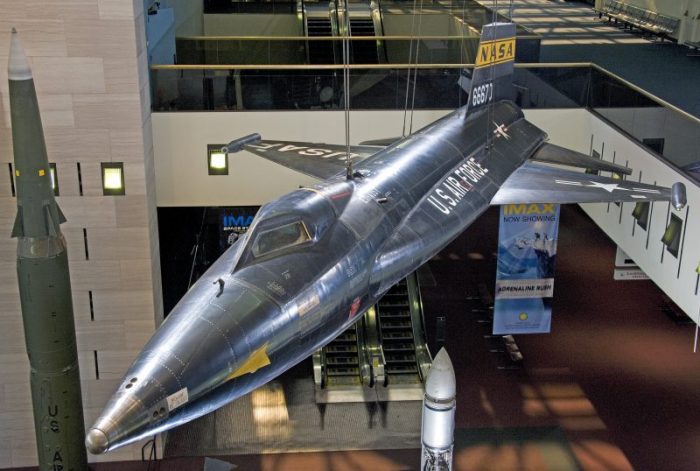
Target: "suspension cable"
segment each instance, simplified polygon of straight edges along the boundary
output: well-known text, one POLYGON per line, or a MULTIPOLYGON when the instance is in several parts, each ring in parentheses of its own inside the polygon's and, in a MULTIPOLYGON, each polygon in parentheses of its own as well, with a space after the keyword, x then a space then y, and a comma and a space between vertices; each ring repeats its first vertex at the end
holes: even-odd
MULTIPOLYGON (((489 153, 493 143, 493 137, 490 128, 495 116, 495 110, 494 112, 495 103, 493 99, 492 99, 487 106, 486 135, 486 148, 489 153)), ((498 19, 498 0, 493 0, 492 21, 493 24, 497 23, 498 19)), ((495 68, 493 64, 489 64, 489 70, 491 81, 495 89, 495 68)), ((493 29, 494 33, 494 37, 493 40, 495 40, 495 29, 493 29)), ((489 57, 489 63, 491 60, 489 57)))
MULTIPOLYGON (((415 99, 417 86, 418 64, 420 47, 419 38, 416 43, 415 62, 414 76, 411 109, 409 128, 409 134, 413 133, 412 132, 413 122, 413 118, 415 107, 415 99)), ((423 0, 420 0, 420 12, 418 26, 418 39, 421 35, 422 20, 423 12, 423 0)))
MULTIPOLYGON (((462 20, 461 33, 462 39, 460 42, 460 63, 465 64, 467 59, 466 54, 466 0, 462 0, 462 20)), ((459 69, 458 84, 457 90, 458 98, 458 109, 462 109, 461 100, 463 94, 462 91, 462 82, 463 84, 462 75, 462 70, 464 69, 459 69)))
POLYGON ((415 27, 416 5, 417 0, 413 0, 411 32, 411 38, 409 44, 408 65, 407 69, 406 82, 405 101, 404 110, 403 124, 402 131, 402 137, 406 137, 406 125, 408 109, 408 104, 410 87, 411 77, 411 69, 410 67, 413 55, 413 49, 415 37, 415 27))
POLYGON ((350 74, 349 63, 350 47, 349 40, 350 28, 349 19, 348 0, 344 0, 343 3, 345 29, 343 33, 343 61, 344 67, 343 71, 344 85, 345 129, 346 159, 346 175, 347 179, 352 179, 353 172, 350 157, 350 82, 350 74))

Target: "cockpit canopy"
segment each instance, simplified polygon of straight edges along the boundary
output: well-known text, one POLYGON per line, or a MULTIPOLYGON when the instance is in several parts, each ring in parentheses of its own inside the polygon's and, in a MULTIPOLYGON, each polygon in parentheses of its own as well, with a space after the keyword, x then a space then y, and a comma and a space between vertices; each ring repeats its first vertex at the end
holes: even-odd
POLYGON ((307 190, 298 190, 261 208, 247 233, 241 242, 243 245, 234 263, 234 271, 255 262, 282 255, 301 247, 306 247, 317 243, 323 236, 326 231, 335 221, 337 217, 332 205, 323 195, 307 190))
POLYGON ((255 238, 252 245, 252 252, 255 257, 261 257, 280 250, 303 244, 312 240, 310 233, 303 220, 298 220, 281 226, 260 232, 255 238))

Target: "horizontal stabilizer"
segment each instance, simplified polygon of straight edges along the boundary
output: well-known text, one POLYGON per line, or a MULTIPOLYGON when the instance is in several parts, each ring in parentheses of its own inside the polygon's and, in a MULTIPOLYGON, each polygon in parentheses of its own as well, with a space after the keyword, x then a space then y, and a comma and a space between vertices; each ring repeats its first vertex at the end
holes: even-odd
POLYGON ((575 151, 549 143, 544 143, 534 154, 531 159, 537 161, 548 163, 564 165, 600 171, 608 171, 623 175, 629 175, 633 172, 630 168, 622 166, 599 159, 591 157, 575 151))
POLYGON ((670 201, 673 199, 679 203, 676 209, 680 209, 684 193, 683 184, 674 185, 674 191, 680 195, 673 197, 672 190, 668 188, 559 169, 531 162, 526 162, 513 173, 504 183, 491 201, 491 205, 530 203, 573 203, 606 202, 670 201))
MULTIPOLYGON (((245 150, 296 171, 320 179, 326 179, 345 171, 348 146, 318 143, 260 140, 258 135, 251 135, 240 139, 232 141, 226 149, 230 152, 237 152, 241 150, 245 150)), ((378 147, 362 145, 349 146, 350 158, 354 165, 382 149, 378 147)))

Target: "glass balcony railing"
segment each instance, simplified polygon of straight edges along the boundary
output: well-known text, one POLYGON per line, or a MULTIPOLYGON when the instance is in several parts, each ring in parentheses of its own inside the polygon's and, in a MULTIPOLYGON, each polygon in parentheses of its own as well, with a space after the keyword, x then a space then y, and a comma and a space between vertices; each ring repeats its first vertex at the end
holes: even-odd
MULTIPOLYGON (((339 36, 196 36, 176 38, 176 62, 181 65, 199 64, 216 65, 272 65, 343 64, 343 42, 346 38, 339 36)), ((374 64, 381 63, 400 64, 417 62, 421 64, 452 64, 473 63, 478 45, 478 34, 471 37, 457 36, 358 36, 347 38, 349 45, 348 62, 352 64, 374 64)), ((540 37, 530 35, 517 37, 516 60, 520 62, 538 62, 540 37)))
MULTIPOLYGON (((515 71, 513 100, 524 109, 586 108, 632 138, 638 141, 695 180, 700 181, 700 120, 595 65, 587 64, 518 64, 515 71)), ((315 110, 344 109, 343 65, 227 66, 151 66, 152 107, 154 112, 174 111, 315 110)), ((471 64, 422 64, 415 66, 388 64, 371 65, 348 65, 350 108, 354 110, 402 110, 406 107, 417 109, 454 109, 466 103, 467 95, 458 84, 461 76, 471 76, 471 64)))
MULTIPOLYGON (((151 81, 153 93, 153 111, 238 110, 338 109, 344 106, 343 66, 327 65, 319 66, 257 66, 153 66, 151 81)), ((465 103, 466 94, 458 84, 464 66, 452 64, 423 64, 415 68, 383 64, 371 66, 349 66, 350 105, 352 109, 404 109, 407 93, 415 109, 451 109, 465 103)), ((516 101, 524 108, 572 108, 586 106, 590 79, 590 68, 585 64, 568 67, 533 66, 516 69, 516 101)))

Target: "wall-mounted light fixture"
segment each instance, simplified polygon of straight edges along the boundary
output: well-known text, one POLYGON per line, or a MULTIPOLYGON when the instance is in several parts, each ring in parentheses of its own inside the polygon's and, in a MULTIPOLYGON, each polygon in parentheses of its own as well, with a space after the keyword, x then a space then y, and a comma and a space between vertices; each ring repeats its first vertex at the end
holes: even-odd
POLYGON ((101 163, 102 175, 103 194, 107 196, 120 195, 125 195, 124 175, 123 162, 112 162, 106 163, 101 163))
POLYGON ((632 213, 633 218, 635 219, 637 223, 643 230, 647 230, 650 210, 650 202, 642 202, 640 201, 636 203, 632 213))
POLYGON ((683 223, 682 219, 672 213, 668 226, 661 240, 666 247, 666 250, 677 258, 680 245, 681 231, 683 223))
POLYGON ((228 155, 222 152, 221 149, 226 144, 208 144, 207 149, 208 175, 228 175, 229 171, 228 166, 228 155))

